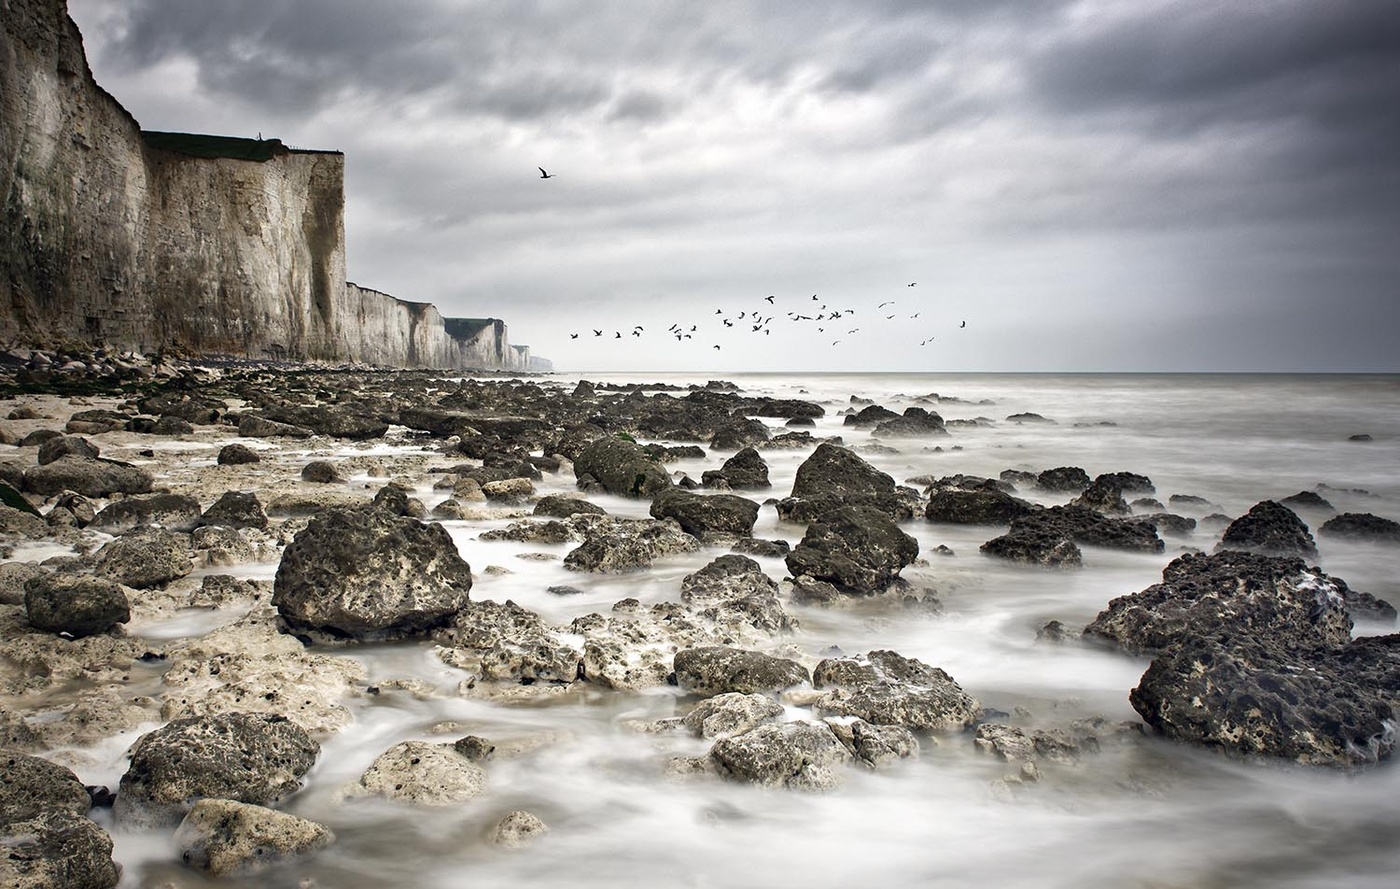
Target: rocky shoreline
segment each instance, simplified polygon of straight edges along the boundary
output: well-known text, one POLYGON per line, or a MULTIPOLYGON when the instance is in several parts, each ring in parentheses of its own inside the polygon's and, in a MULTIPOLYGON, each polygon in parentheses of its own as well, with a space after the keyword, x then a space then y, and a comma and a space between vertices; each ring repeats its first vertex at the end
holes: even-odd
MULTIPOLYGON (((279 810, 307 783, 324 742, 353 722, 355 704, 386 692, 351 655, 363 645, 428 644, 442 663, 465 672, 457 695, 510 705, 592 689, 631 694, 672 686, 685 695, 686 713, 634 726, 639 732, 692 737, 704 752, 670 756, 663 772, 675 780, 729 780, 776 788, 835 790, 853 770, 887 770, 930 746, 968 744, 1009 764, 995 791, 1010 795, 1061 763, 1076 762, 1110 744, 1158 744, 1157 736, 1239 755, 1359 772, 1391 757, 1400 698, 1400 635, 1353 639, 1353 617, 1395 623, 1395 609, 1315 567, 1317 543, 1299 513, 1319 508, 1310 491, 1227 518, 1181 496, 1162 504, 1149 477, 1128 470, 1091 476, 1080 467, 896 480, 839 440, 809 431, 828 408, 812 401, 751 396, 720 380, 698 387, 457 378, 420 371, 171 363, 158 373, 136 356, 13 369, 0 410, 0 730, 6 763, 0 830, 11 851, 0 872, 13 886, 115 886, 111 840, 88 813, 108 806, 116 828, 169 831, 177 859, 210 876, 250 874, 333 845, 334 829, 279 810), (940 667, 886 648, 814 657, 791 643, 805 607, 936 614, 939 591, 904 572, 933 558, 908 531, 917 523, 986 526, 985 555, 1052 571, 1081 571, 1086 547, 1143 554, 1180 550, 1154 586, 1113 599, 1087 627, 1046 625, 1045 644, 1107 646, 1153 659, 1130 700, 1142 723, 1080 718, 1045 727, 975 699, 940 667), (483 566, 440 523, 478 524, 477 539, 515 542, 577 576, 635 574, 683 553, 711 557, 657 602, 628 598, 560 625, 522 606, 472 595, 483 566), (72 773, 88 747, 139 731, 118 788, 84 787, 72 773), (210 630, 164 642, 126 630, 191 614, 215 617, 210 630), (764 454, 802 455, 791 491, 773 490, 764 454), (753 537, 758 516, 771 508, 796 541, 753 537), (593 501, 615 497, 645 505, 645 516, 611 514, 593 501), (695 479, 668 466, 733 451, 695 479), (272 565, 272 580, 239 577, 247 565, 272 565)), ((495 761, 518 751, 466 732, 450 741, 404 741, 385 750, 345 793, 443 807, 482 795, 495 761)), ((944 421, 933 394, 901 413, 851 398, 843 425, 869 431, 884 446, 953 447, 949 427, 995 419, 944 421)), ((1317 533, 1395 546, 1400 524, 1368 513, 1343 513, 1320 525, 1317 533)), ((519 847, 550 830, 540 814, 519 810, 499 819, 490 842, 519 847)))

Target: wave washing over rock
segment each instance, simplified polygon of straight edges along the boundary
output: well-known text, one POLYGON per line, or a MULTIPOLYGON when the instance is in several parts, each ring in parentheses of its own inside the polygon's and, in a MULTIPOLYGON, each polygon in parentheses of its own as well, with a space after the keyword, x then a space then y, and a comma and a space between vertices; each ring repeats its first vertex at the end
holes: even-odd
POLYGON ((340 152, 290 149, 282 141, 143 131, 129 113, 94 81, 84 54, 82 39, 62 0, 7 0, 0 16, 0 191, 4 196, 0 238, 0 342, 25 348, 69 351, 83 344, 141 353, 354 362, 406 367, 549 370, 549 362, 512 343, 501 319, 445 318, 430 304, 406 301, 346 281, 344 159, 340 152))
POLYGON ((117 374, 83 380, 79 395, 13 395, 0 417, 0 718, 7 777, 0 801, 4 885, 182 885, 206 878, 272 886, 653 885, 899 884, 1033 886, 1214 885, 1388 885, 1399 863, 1394 746, 1400 691, 1400 638, 1394 632, 1400 549, 1389 535, 1311 534, 1340 513, 1348 526, 1387 528, 1400 511, 1400 387, 1393 378, 1241 378, 1230 390, 1197 378, 758 376, 712 381, 445 378, 436 373, 186 366, 158 381, 117 374), (923 437, 886 424, 846 423, 872 401, 895 415, 940 416, 923 437), (999 415, 1035 412, 1057 422, 1029 424, 975 416, 991 403, 999 415), (801 440, 787 437, 786 414, 812 418, 801 440))

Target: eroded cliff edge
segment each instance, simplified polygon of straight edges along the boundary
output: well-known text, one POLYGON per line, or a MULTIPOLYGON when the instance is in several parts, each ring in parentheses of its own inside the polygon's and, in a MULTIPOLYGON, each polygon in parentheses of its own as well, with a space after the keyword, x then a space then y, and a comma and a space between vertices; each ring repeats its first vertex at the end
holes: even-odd
POLYGON ((523 370, 540 368, 526 347, 510 346, 506 325, 497 319, 444 319, 431 304, 409 302, 345 282, 343 156, 340 152, 291 150, 278 141, 144 133, 136 120, 94 81, 65 0, 0 0, 0 279, 0 341, 38 346, 85 341, 150 352, 164 347, 204 355, 366 362, 394 366, 523 370))

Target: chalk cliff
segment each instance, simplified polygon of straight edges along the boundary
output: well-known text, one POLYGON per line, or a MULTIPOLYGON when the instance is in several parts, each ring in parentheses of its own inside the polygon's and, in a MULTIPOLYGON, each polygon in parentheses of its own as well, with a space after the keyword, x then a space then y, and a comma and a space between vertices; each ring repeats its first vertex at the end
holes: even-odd
POLYGON ((522 370, 542 368, 525 347, 509 344, 505 323, 494 319, 444 319, 431 304, 409 302, 345 282, 343 156, 340 152, 292 150, 278 141, 143 132, 136 120, 94 81, 64 0, 0 0, 0 320, 0 341, 33 345, 90 342, 149 352, 165 346, 199 354, 362 362, 399 366, 522 370))

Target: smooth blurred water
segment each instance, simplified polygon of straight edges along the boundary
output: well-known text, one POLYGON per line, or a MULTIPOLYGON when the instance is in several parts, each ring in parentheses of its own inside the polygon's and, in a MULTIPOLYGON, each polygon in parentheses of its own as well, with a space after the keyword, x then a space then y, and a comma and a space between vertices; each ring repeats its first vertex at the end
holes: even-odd
MULTIPOLYGON (((1015 768, 977 752, 968 735, 927 739, 922 756, 877 774, 852 770, 843 789, 818 795, 664 776, 668 756, 703 752, 702 742, 679 735, 638 733, 633 723, 681 714, 692 703, 670 688, 634 695, 584 688, 536 703, 485 703, 456 695, 463 672, 444 666, 425 644, 359 649, 373 682, 416 677, 436 691, 426 699, 396 690, 356 704, 355 725, 323 741, 322 759, 288 810, 332 826, 340 842, 315 858, 234 885, 291 887, 310 877, 320 886, 740 887, 861 885, 1047 887, 1391 887, 1400 871, 1400 772, 1389 766, 1354 776, 1226 757, 1156 739, 1105 748, 1076 765, 1046 765, 1043 780, 1006 794, 997 782, 1015 768), (488 763, 489 792, 460 806, 427 810, 340 794, 381 751, 407 738, 448 739, 481 734, 508 751, 488 763), (551 826, 548 836, 521 851, 499 851, 483 839, 492 825, 513 809, 529 809, 551 826), (444 720, 460 724, 450 735, 429 732, 444 720)), ((840 425, 854 395, 900 410, 932 392, 973 402, 927 405, 949 419, 991 418, 996 423, 934 439, 892 441, 897 453, 864 451, 867 460, 897 478, 1080 466, 1091 474, 1127 470, 1150 476, 1163 503, 1174 492, 1206 497, 1212 511, 1237 516, 1254 503, 1321 486, 1337 509, 1400 518, 1400 378, 1371 376, 860 375, 730 376, 747 394, 810 399, 828 409, 813 432, 863 449, 871 437, 840 425), (1003 419, 1028 410, 1056 422, 1018 425, 1003 419)), ((878 604, 826 610, 790 606, 803 628, 789 641, 813 659, 832 645, 851 653, 887 647, 945 669, 986 706, 1015 713, 1022 724, 1057 728, 1084 716, 1137 720, 1126 699, 1148 660, 1090 647, 1037 644, 1036 630, 1053 618, 1077 629, 1116 596, 1143 589, 1183 546, 1212 548, 1219 528, 1169 542, 1161 556, 1088 549, 1082 571, 1046 571, 985 558, 977 546, 1001 531, 916 522, 909 524, 927 559, 904 574, 938 590, 945 610, 936 616, 878 604)), ((722 553, 717 548, 663 561, 647 572, 624 576, 577 575, 553 561, 521 560, 522 552, 563 555, 568 548, 479 541, 478 535, 504 521, 446 523, 477 576, 473 599, 513 600, 558 624, 630 596, 646 602, 679 598, 680 579, 722 553), (566 598, 546 591, 559 583, 582 591, 566 598)), ((1357 588, 1400 601, 1400 549, 1319 540, 1321 567, 1357 588)), ((207 884, 174 862, 168 836, 117 832, 118 858, 128 863, 124 886, 207 884)), ((765 451, 776 498, 786 494, 805 451, 765 451)), ((765 508, 754 536, 799 541, 803 528, 782 524, 765 508)), ((593 381, 703 383, 705 378, 607 374, 593 381)), ((730 455, 714 453, 671 466, 696 478, 730 455)), ((613 514, 644 516, 646 503, 595 496, 613 514)), ((573 478, 547 477, 540 494, 573 490, 573 478)), ((771 577, 786 576, 781 559, 761 559, 771 577)), ((425 485, 419 492, 430 504, 441 497, 425 485)), ((1327 516, 1301 513, 1313 529, 1327 516)), ((1024 492, 1046 504, 1065 500, 1024 492)))

